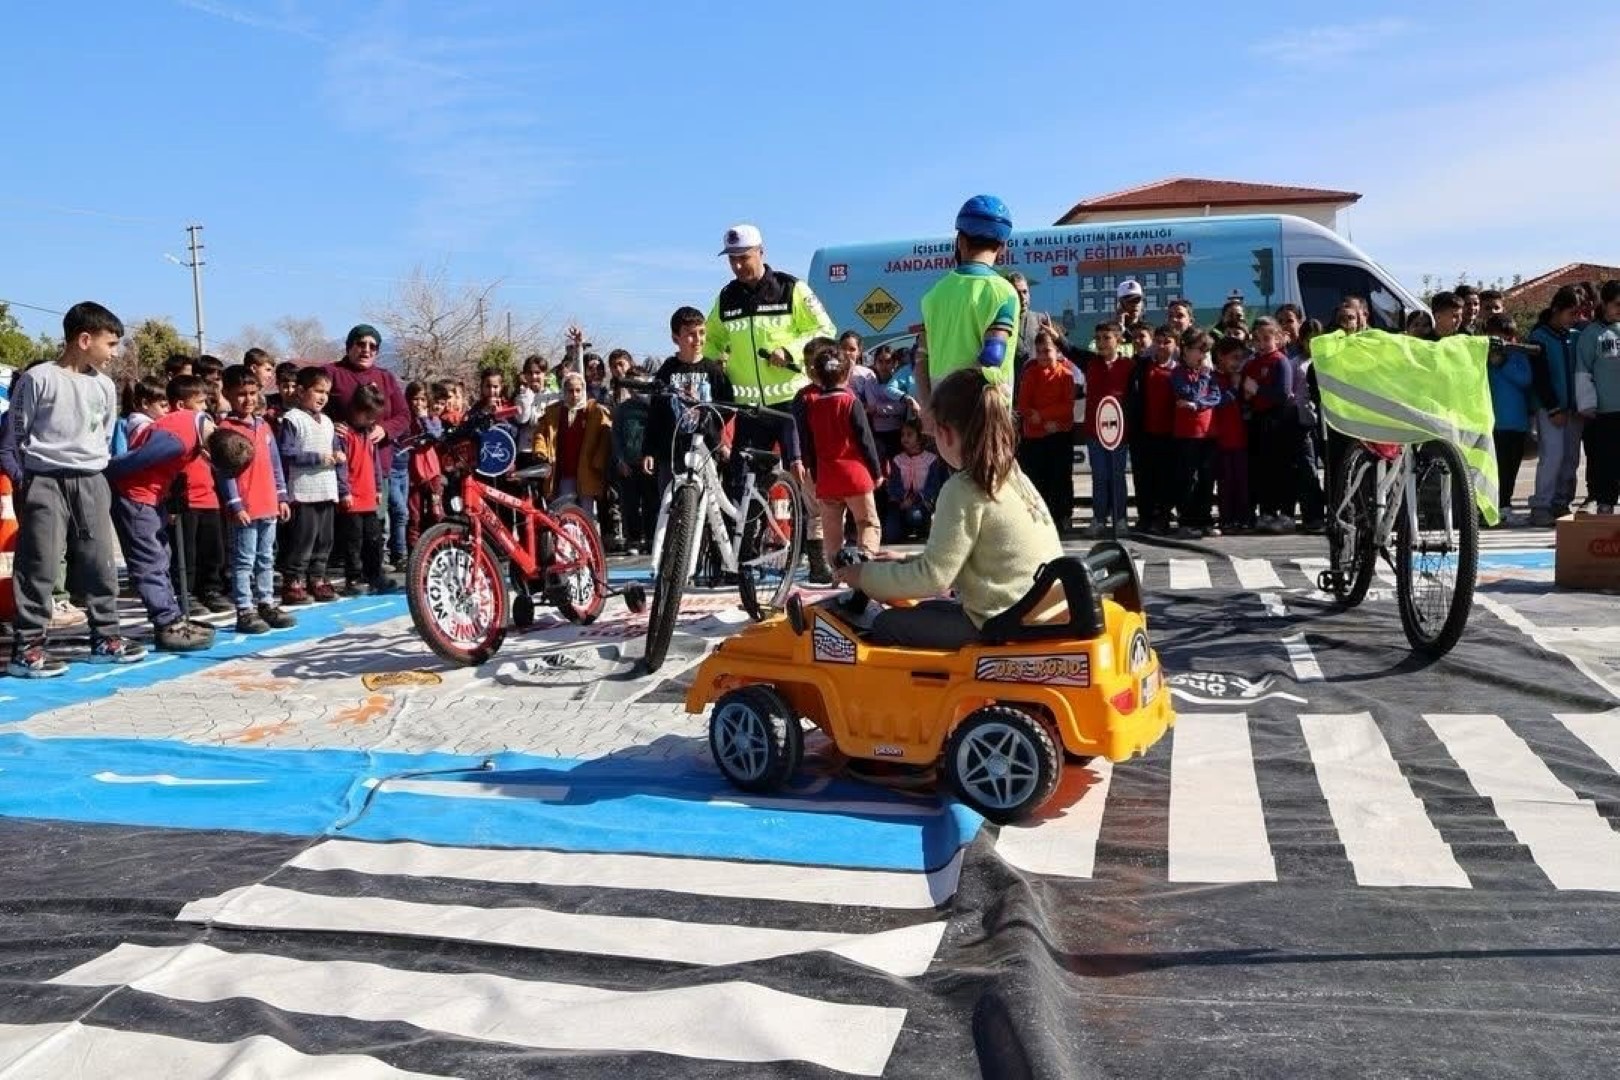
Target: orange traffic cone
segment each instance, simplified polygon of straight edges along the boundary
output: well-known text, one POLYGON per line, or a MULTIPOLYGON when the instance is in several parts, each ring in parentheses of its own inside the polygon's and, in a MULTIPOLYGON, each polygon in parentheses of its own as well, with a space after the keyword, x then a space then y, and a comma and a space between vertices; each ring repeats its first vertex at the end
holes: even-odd
POLYGON ((10 622, 14 617, 15 609, 12 579, 13 571, 13 553, 19 528, 13 501, 12 487, 8 478, 0 473, 0 621, 10 622))

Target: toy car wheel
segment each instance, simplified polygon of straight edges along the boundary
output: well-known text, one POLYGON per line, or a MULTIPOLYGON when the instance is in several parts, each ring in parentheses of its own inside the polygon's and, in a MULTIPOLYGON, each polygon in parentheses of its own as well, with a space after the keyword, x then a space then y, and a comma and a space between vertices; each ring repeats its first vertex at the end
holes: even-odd
POLYGON ((960 799, 993 823, 1008 823, 1029 815, 1052 795, 1061 777, 1062 759, 1047 726, 1023 710, 994 704, 975 711, 957 725, 946 744, 943 770, 960 799))
POLYGON ((790 779, 803 754, 803 731, 793 711, 779 693, 767 686, 749 686, 728 692, 716 702, 709 721, 709 742, 714 761, 730 783, 741 790, 758 793, 778 791, 790 779))

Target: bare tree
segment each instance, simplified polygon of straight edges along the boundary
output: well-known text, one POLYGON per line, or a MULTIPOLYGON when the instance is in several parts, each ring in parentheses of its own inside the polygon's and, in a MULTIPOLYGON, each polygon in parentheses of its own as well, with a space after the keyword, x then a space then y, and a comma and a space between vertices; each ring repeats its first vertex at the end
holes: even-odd
POLYGON ((341 342, 329 337, 320 319, 315 317, 300 318, 288 315, 278 318, 274 325, 285 344, 282 354, 288 358, 306 360, 332 361, 340 358, 344 352, 341 342))
POLYGON ((487 343, 492 319, 490 300, 500 282, 483 285, 459 285, 448 282, 442 266, 430 272, 417 265, 408 278, 401 282, 388 302, 372 316, 392 338, 403 377, 411 381, 470 374, 487 343))

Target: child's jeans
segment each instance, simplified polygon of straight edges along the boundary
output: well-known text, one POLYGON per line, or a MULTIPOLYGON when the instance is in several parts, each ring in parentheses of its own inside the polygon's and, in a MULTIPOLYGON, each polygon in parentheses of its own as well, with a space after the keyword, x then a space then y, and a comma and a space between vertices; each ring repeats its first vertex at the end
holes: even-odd
POLYGON ((1124 522, 1127 517, 1126 486, 1125 478, 1127 451, 1124 445, 1106 451, 1098 439, 1088 439, 1088 458, 1091 468, 1094 522, 1101 524, 1117 521, 1124 522))
POLYGON ((407 530, 409 514, 408 504, 409 474, 396 468, 389 476, 387 495, 388 544, 390 557, 403 560, 407 553, 407 530))
POLYGON ((247 525, 233 524, 231 536, 232 548, 232 599, 238 611, 252 611, 260 604, 273 603, 274 591, 273 578, 278 520, 274 517, 251 521, 247 525))

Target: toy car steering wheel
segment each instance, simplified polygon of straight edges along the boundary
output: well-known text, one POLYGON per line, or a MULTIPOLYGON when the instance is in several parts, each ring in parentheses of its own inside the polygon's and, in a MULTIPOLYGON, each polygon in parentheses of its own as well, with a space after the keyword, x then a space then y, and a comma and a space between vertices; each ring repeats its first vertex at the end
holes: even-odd
MULTIPOLYGON (((870 560, 868 554, 858 547, 846 546, 837 553, 833 561, 835 566, 841 568, 860 564, 870 560)), ((839 601, 840 606, 847 610, 859 613, 865 611, 870 602, 866 594, 858 589, 853 589, 839 601)))

